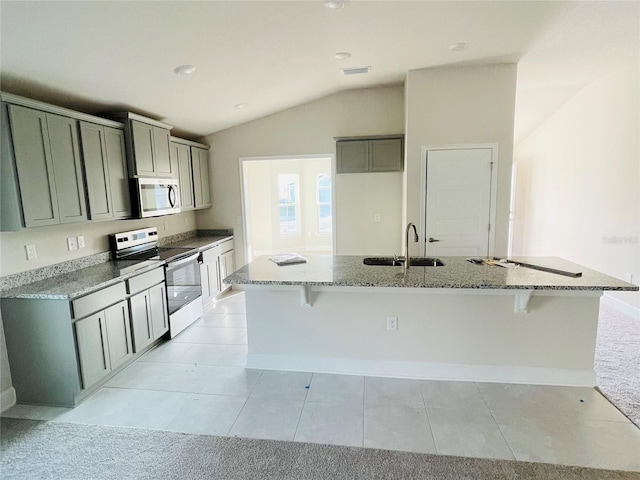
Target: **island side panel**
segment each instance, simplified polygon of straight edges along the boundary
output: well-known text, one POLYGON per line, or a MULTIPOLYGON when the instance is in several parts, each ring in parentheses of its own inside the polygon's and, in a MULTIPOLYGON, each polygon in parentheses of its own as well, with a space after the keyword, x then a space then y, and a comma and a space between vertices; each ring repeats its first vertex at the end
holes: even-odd
POLYGON ((529 302, 529 313, 514 313, 515 291, 447 291, 334 287, 311 290, 311 307, 301 306, 300 286, 246 286, 248 342, 248 367, 258 368, 374 375, 390 375, 419 378, 592 386, 596 383, 593 368, 600 292, 536 292, 529 302), (398 331, 387 331, 387 316, 398 317, 398 331))

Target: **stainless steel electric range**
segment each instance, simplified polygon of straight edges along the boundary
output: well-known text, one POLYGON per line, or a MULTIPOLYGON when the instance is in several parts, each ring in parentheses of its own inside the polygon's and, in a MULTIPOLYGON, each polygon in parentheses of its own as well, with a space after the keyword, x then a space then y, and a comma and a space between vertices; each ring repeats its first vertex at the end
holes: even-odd
POLYGON ((109 236, 111 248, 115 260, 137 260, 144 262, 165 261, 165 276, 170 327, 169 331, 172 338, 190 325, 202 315, 202 293, 200 272, 201 256, 197 249, 169 247, 158 247, 158 228, 152 227, 113 234, 109 236))

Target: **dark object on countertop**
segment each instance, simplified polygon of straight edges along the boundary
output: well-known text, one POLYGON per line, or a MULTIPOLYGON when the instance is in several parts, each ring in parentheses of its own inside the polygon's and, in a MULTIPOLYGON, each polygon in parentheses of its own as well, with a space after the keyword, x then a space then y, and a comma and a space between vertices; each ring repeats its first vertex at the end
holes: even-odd
POLYGON ((484 263, 484 260, 480 258, 475 257, 473 258, 468 258, 467 261, 474 264, 480 265, 484 263))
MULTIPOLYGON (((513 260, 508 260, 509 262, 514 263, 520 266, 541 271, 570 277, 574 278, 578 278, 582 276, 582 272, 576 271, 568 271, 540 265, 531 264, 513 260)), ((501 258, 494 257, 495 260, 502 260, 501 258)))

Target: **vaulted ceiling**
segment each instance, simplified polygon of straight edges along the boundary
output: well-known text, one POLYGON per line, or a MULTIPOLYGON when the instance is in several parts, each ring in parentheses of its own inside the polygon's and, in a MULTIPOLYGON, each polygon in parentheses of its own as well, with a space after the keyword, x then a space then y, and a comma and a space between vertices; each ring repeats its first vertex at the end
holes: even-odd
POLYGON ((480 1, 346 1, 343 8, 329 9, 323 1, 1 1, 0 6, 1 35, 0 82, 3 90, 91 113, 127 109, 173 124, 180 133, 193 136, 205 135, 343 90, 404 82, 407 70, 441 66, 518 62, 516 140, 523 136, 586 84, 620 66, 638 61, 640 37, 640 2, 480 1), (340 68, 370 66, 369 74, 344 76, 340 68), (192 75, 176 75, 173 68, 187 63, 197 67, 192 75), (333 58, 336 52, 350 52, 351 58, 340 60, 333 58), (451 51, 451 44, 466 43, 463 50, 451 51), (246 102, 246 109, 234 108, 246 102))

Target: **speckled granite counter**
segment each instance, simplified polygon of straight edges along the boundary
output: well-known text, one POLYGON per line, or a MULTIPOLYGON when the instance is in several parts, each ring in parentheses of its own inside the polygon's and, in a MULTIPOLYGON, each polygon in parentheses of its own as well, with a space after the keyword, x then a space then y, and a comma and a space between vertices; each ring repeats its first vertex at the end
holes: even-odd
POLYGON ((233 239, 233 235, 197 235, 199 236, 192 237, 185 240, 171 243, 167 246, 185 248, 195 248, 199 250, 205 250, 214 246, 226 240, 233 239))
POLYGON ((306 256, 309 262, 302 264, 279 266, 272 262, 266 256, 257 258, 225 279, 225 283, 238 284, 374 287, 482 289, 571 290, 601 290, 637 291, 639 287, 556 257, 518 257, 513 260, 529 263, 550 266, 559 269, 583 272, 580 278, 573 278, 523 267, 509 269, 497 266, 477 265, 467 262, 465 257, 439 257, 446 265, 439 267, 410 267, 405 275, 400 266, 373 266, 363 265, 363 256, 306 256))
POLYGON ((165 261, 151 261, 142 263, 138 261, 112 261, 81 269, 11 289, 0 292, 0 298, 61 299, 73 299, 122 281, 163 265, 165 261))

